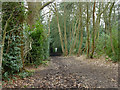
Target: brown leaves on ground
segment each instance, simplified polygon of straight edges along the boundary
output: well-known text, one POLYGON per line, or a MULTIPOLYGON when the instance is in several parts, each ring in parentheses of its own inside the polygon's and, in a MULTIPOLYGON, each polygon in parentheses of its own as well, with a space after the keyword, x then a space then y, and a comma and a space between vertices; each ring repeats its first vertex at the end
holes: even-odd
POLYGON ((33 69, 31 70, 35 71, 34 75, 31 77, 26 78, 14 81, 12 84, 8 83, 2 87, 15 88, 110 88, 117 87, 118 81, 117 83, 118 77, 118 65, 117 63, 113 63, 109 61, 107 61, 102 57, 99 59, 85 59, 87 58, 83 55, 79 57, 73 56, 65 57, 59 56, 61 57, 51 57, 51 59, 47 66, 39 66, 37 69, 33 68, 26 68, 29 70, 33 69))

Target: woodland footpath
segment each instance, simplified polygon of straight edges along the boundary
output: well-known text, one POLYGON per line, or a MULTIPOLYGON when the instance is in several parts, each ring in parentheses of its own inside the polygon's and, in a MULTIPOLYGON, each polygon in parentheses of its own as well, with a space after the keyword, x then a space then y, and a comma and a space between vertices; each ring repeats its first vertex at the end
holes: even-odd
POLYGON ((38 68, 26 67, 27 70, 31 70, 34 71, 34 74, 30 77, 25 78, 21 79, 12 80, 8 83, 6 83, 2 86, 4 87, 11 88, 82 88, 117 88, 118 86, 118 64, 107 61, 102 57, 99 59, 86 59, 84 55, 79 57, 74 56, 66 57, 61 56, 51 57, 51 59, 47 66, 39 66, 38 68))
POLYGON ((3 87, 18 88, 24 87, 25 88, 32 87, 34 88, 39 87, 44 88, 42 87, 49 88, 73 88, 71 87, 81 88, 94 87, 92 88, 104 87, 108 88, 112 87, 117 87, 118 64, 120 60, 119 58, 120 54, 119 41, 118 42, 119 37, 118 32, 119 34, 119 24, 118 20, 119 16, 119 5, 115 2, 55 2, 55 0, 48 2, 43 1, 41 2, 27 2, 27 0, 24 0, 24 2, 0 2, 1 7, 0 12, 2 18, 1 23, 2 27, 0 31, 0 59, 2 83, 3 87), (29 70, 34 67, 33 71, 29 70), (29 66, 29 69, 25 68, 29 66))

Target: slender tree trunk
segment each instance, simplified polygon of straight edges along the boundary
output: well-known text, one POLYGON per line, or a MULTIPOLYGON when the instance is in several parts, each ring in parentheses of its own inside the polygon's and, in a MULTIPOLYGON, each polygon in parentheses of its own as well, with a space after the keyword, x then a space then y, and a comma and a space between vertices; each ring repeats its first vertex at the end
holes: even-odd
POLYGON ((78 27, 76 31, 76 35, 73 46, 73 49, 75 49, 77 42, 78 37, 79 35, 80 23, 80 19, 79 17, 79 22, 78 27))
POLYGON ((110 8, 109 17, 109 27, 110 37, 112 50, 115 55, 115 53, 113 44, 112 37, 112 32, 111 27, 112 29, 111 24, 111 18, 112 8, 114 7, 114 3, 113 2, 110 8))
POLYGON ((105 32, 104 30, 105 34, 105 40, 104 44, 105 42, 104 51, 105 53, 106 47, 106 36, 108 28, 107 21, 108 23, 107 19, 106 15, 107 17, 106 12, 104 12, 103 15, 105 26, 105 32))
MULTIPOLYGON (((70 44, 69 54, 71 54, 72 50, 71 52, 72 48, 73 39, 74 33, 73 35, 74 31, 74 20, 72 20, 72 25, 70 26, 72 31, 71 31, 70 44)), ((77 19, 75 25, 76 28, 77 23, 77 19)))
POLYGON ((106 40, 107 28, 107 23, 105 21, 105 47, 104 47, 106 50, 106 40))
POLYGON ((70 49, 70 53, 69 54, 71 55, 73 49, 74 43, 75 35, 77 31, 77 24, 79 19, 76 20, 75 28, 74 32, 71 33, 73 33, 71 45, 70 49))
POLYGON ((82 27, 81 28, 81 33, 80 40, 79 47, 78 51, 77 56, 80 56, 81 52, 82 54, 81 46, 82 48, 83 38, 83 32, 82 19, 82 7, 80 6, 79 10, 80 8, 80 26, 78 28, 82 27))
POLYGON ((69 35, 69 41, 71 42, 72 33, 71 29, 71 25, 70 24, 69 35))
POLYGON ((64 1, 64 34, 65 46, 65 50, 64 55, 67 56, 68 55, 67 42, 67 41, 66 28, 66 6, 64 1))
POLYGON ((87 43, 87 39, 86 41, 85 48, 83 52, 86 52, 88 44, 87 43))
POLYGON ((63 42, 62 35, 59 23, 59 19, 57 15, 57 20, 59 33, 61 44, 62 51, 64 54, 64 49, 63 42))
MULTIPOLYGON (((98 37, 99 31, 100 21, 101 15, 98 15, 96 21, 96 25, 95 32, 95 40, 99 40, 98 39, 98 37)), ((100 13, 101 9, 100 10, 101 4, 99 2, 99 7, 98 14, 100 13)), ((98 41, 96 41, 96 42, 97 42, 98 41)))
MULTIPOLYGON (((72 22, 72 35, 71 36, 73 37, 74 36, 73 32, 74 34, 74 19, 72 22)), ((76 20, 75 27, 75 29, 78 22, 78 20, 76 20)), ((72 38, 71 39, 72 42, 72 38)))
POLYGON ((97 30, 98 28, 97 37, 97 43, 99 39, 99 35, 100 27, 100 19, 99 17, 98 23, 97 30))
MULTIPOLYGON (((2 67, 2 56, 1 51, 2 45, 1 47, 2 43, 2 26, 1 28, 2 24, 2 16, 1 14, 0 17, 0 67, 2 67)), ((2 70, 1 72, 2 68, 0 68, 1 75, 0 73, 1 80, 0 78, 1 81, 0 86, 2 90, 2 70)), ((2 2, 0 2, 0 11, 2 15, 2 13, 2 2)))
POLYGON ((55 9, 56 13, 55 11, 57 19, 58 29, 60 39, 62 51, 64 54, 64 51, 63 40, 61 31, 59 22, 59 18, 57 8, 55 3, 55 9))
POLYGON ((49 37, 50 33, 50 22, 51 14, 50 16, 51 10, 49 14, 48 25, 48 32, 47 37, 49 37))
POLYGON ((91 58, 93 58, 94 50, 95 46, 94 48, 95 44, 95 6, 96 2, 94 2, 93 11, 93 27, 92 40, 92 49, 91 58))
POLYGON ((87 48, 88 46, 87 51, 87 56, 89 59, 90 55, 90 43, 89 36, 90 38, 89 25, 89 14, 88 9, 89 11, 88 2, 87 4, 87 20, 86 24, 87 34, 87 48))
MULTIPOLYGON (((79 3, 79 21, 77 29, 76 35, 73 46, 73 49, 77 47, 75 46, 80 42, 77 43, 77 39, 79 41, 79 36, 80 28, 81 26, 81 33, 82 31, 82 11, 81 10, 82 6, 81 5, 83 4, 79 3)), ((79 46, 78 47, 79 49, 79 46)), ((79 53, 79 50, 78 51, 79 53)))

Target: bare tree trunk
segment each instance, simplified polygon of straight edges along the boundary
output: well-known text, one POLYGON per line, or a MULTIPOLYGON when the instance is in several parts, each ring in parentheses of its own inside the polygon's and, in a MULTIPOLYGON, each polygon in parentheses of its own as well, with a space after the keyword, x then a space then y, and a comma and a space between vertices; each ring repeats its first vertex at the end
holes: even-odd
MULTIPOLYGON (((35 28, 32 26, 35 24, 35 20, 37 15, 37 9, 36 11, 37 7, 36 9, 36 4, 40 2, 35 3, 37 2, 27 2, 28 6, 28 9, 29 13, 27 18, 27 22, 30 26, 31 29, 35 28)), ((41 2, 39 6, 40 8, 41 6, 41 2)))
MULTIPOLYGON (((72 20, 72 25, 70 26, 72 31, 71 32, 70 41, 70 45, 69 54, 71 54, 72 50, 71 52, 72 48, 73 39, 74 33, 73 35, 74 31, 74 20, 72 20)), ((75 27, 76 27, 77 22, 76 20, 75 27)))
MULTIPOLYGON (((73 35, 74 31, 74 19, 72 22, 72 33, 71 37, 72 37, 73 37, 74 33, 73 35)), ((78 20, 76 20, 75 26, 75 28, 78 22, 78 20)), ((71 39, 72 42, 72 38, 71 38, 71 39)))
MULTIPOLYGON (((100 21, 101 15, 100 15, 98 16, 97 17, 96 22, 95 35, 95 41, 98 37, 99 31, 100 21)), ((101 4, 99 2, 99 5, 98 14, 100 14, 101 8, 101 4)))
POLYGON ((67 56, 68 55, 67 42, 67 41, 66 28, 66 6, 64 1, 64 34, 65 46, 65 50, 64 55, 67 56))
POLYGON ((91 58, 93 58, 94 50, 95 46, 94 48, 95 44, 95 6, 96 2, 94 2, 93 11, 93 28, 92 41, 92 49, 91 58))
MULTIPOLYGON (((29 24, 31 29, 35 28, 32 26, 35 24, 36 18, 39 18, 40 16, 40 11, 45 7, 55 1, 55 0, 50 1, 52 2, 48 2, 43 5, 42 4, 41 2, 36 2, 38 1, 34 2, 30 2, 27 0, 28 2, 27 1, 29 14, 27 18, 28 25, 29 24)), ((33 1, 34 1, 35 0, 33 0, 33 1)))
POLYGON ((48 25, 48 32, 47 37, 49 37, 50 33, 50 21, 51 15, 50 14, 51 10, 49 13, 48 25))
POLYGON ((105 40, 104 44, 105 42, 104 50, 105 52, 106 46, 106 36, 108 29, 108 21, 106 15, 107 17, 106 12, 104 12, 103 15, 105 26, 105 40))
POLYGON ((69 40, 71 44, 72 31, 71 32, 72 26, 70 24, 70 27, 69 32, 70 30, 69 35, 69 40))
POLYGON ((62 51, 64 54, 64 49, 63 42, 62 35, 59 23, 59 19, 57 15, 57 17, 58 27, 60 39, 61 43, 62 51))
POLYGON ((113 2, 110 8, 109 17, 109 27, 110 37, 112 50, 115 55, 115 53, 113 44, 112 37, 112 32, 111 27, 112 29, 111 24, 111 18, 112 8, 114 7, 114 3, 113 2))
POLYGON ((86 41, 85 48, 83 52, 86 52, 87 48, 87 44, 88 46, 87 41, 86 39, 86 41))
POLYGON ((76 31, 76 35, 73 46, 73 48, 74 50, 77 43, 77 40, 79 35, 80 23, 80 19, 79 17, 79 22, 78 27, 76 31))
MULTIPOLYGON (((75 35, 77 31, 77 24, 79 19, 77 19, 75 24, 75 28, 74 32, 71 33, 73 33, 72 38, 73 39, 75 38, 75 35)), ((73 48, 74 44, 74 40, 73 41, 72 39, 70 50, 69 54, 71 55, 73 48)), ((73 31, 73 30, 72 29, 72 31, 73 31)))
POLYGON ((107 28, 107 23, 105 21, 105 45, 104 49, 106 49, 106 40, 107 28))
POLYGON ((78 51, 77 56, 81 56, 80 55, 82 51, 81 49, 83 41, 83 32, 82 19, 82 7, 80 6, 79 10, 80 8, 80 26, 78 28, 82 27, 81 28, 81 33, 80 40, 79 47, 78 51))
MULTIPOLYGON (((2 16, 1 14, 0 16, 0 51, 1 51, 2 45, 1 47, 2 43, 2 16)), ((0 53, 0 73, 1 71, 0 75, 1 79, 0 78, 1 81, 0 86, 2 89, 2 70, 1 72, 2 68, 1 69, 2 65, 2 56, 1 52, 0 53)), ((2 2, 0 2, 0 13, 2 14, 2 2)))
POLYGON ((62 52, 64 53, 64 51, 63 40, 61 31, 59 22, 59 18, 57 8, 55 3, 55 9, 56 13, 55 11, 57 17, 58 29, 59 34, 61 43, 62 52))
POLYGON ((89 25, 89 11, 88 13, 89 7, 88 6, 89 4, 87 2, 87 20, 86 24, 87 34, 87 48, 88 46, 87 51, 87 56, 89 59, 90 55, 90 42, 89 38, 90 38, 89 25))

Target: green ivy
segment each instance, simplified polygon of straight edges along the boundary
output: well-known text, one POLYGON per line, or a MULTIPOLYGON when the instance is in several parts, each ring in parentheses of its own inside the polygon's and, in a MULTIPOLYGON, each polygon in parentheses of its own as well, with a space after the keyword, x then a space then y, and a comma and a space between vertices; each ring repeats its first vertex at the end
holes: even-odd
POLYGON ((21 46, 20 42, 21 44, 21 36, 20 38, 21 33, 20 29, 17 29, 23 26, 22 25, 24 17, 24 4, 19 2, 3 2, 2 7, 3 16, 2 17, 2 27, 4 31, 4 27, 6 22, 12 13, 12 16, 8 24, 7 31, 8 33, 6 34, 5 41, 3 56, 2 65, 2 75, 3 79, 9 79, 9 76, 14 75, 12 74, 20 72, 21 67, 22 69, 21 53, 20 46, 21 46))

